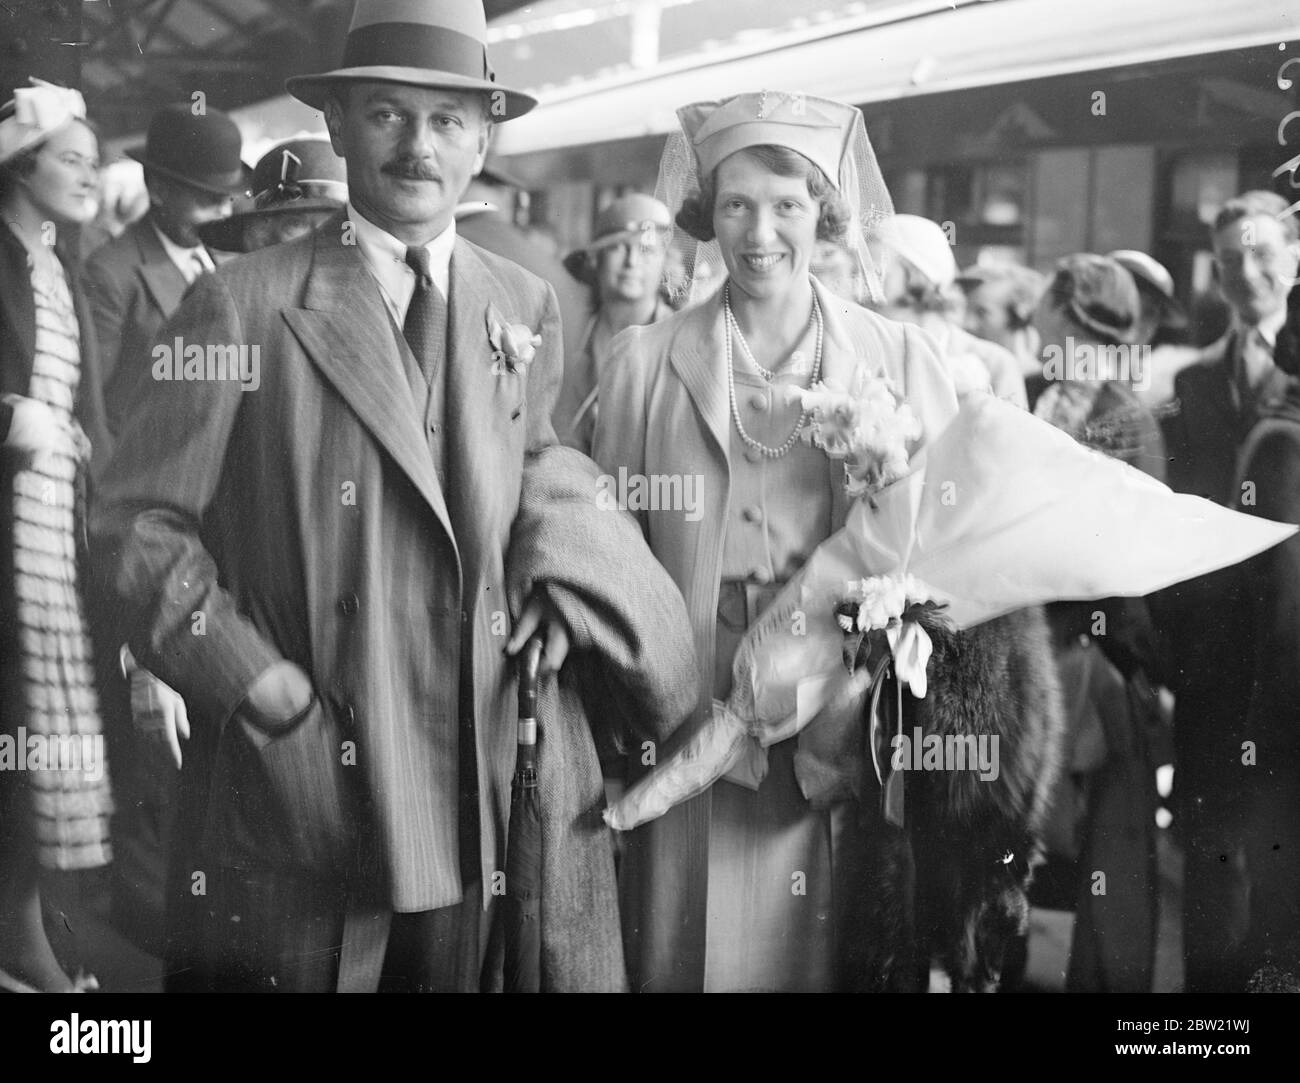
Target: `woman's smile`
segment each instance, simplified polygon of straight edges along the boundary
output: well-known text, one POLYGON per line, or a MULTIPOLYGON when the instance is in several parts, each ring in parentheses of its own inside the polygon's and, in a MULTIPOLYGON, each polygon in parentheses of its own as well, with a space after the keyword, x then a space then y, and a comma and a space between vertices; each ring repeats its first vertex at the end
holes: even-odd
POLYGON ((784 257, 784 253, 744 253, 741 258, 746 267, 752 272, 758 274, 764 274, 773 269, 784 257))

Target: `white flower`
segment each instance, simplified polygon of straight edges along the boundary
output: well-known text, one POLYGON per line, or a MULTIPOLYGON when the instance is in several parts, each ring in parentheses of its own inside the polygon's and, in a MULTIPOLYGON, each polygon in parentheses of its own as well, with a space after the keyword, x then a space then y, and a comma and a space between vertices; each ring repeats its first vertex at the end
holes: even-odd
POLYGON ((806 391, 797 392, 801 405, 811 416, 801 435, 811 444, 824 450, 830 458, 845 461, 846 491, 851 498, 858 498, 906 476, 908 460, 908 443, 921 438, 922 428, 911 407, 900 399, 887 377, 873 375, 861 367, 857 370, 851 390, 846 391, 832 383, 820 382, 806 391))

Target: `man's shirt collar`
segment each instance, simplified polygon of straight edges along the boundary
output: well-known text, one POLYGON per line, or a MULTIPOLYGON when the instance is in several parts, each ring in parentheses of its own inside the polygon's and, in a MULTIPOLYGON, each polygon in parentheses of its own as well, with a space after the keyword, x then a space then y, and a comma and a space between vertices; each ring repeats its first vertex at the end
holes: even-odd
MULTIPOLYGON (((415 287, 415 274, 405 262, 407 245, 364 217, 349 201, 347 205, 347 214, 355 229, 356 243, 367 266, 380 285, 386 301, 399 326, 404 323, 405 314, 415 287)), ((446 300, 449 295, 450 262, 456 239, 454 217, 445 230, 424 246, 430 257, 430 271, 433 283, 446 300)))

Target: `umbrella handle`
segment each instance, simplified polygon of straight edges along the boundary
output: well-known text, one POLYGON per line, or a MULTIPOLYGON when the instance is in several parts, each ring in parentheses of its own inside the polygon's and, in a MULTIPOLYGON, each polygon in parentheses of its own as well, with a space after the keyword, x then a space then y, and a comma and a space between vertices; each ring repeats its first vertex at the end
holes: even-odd
POLYGON ((537 723, 536 716, 541 657, 544 645, 540 636, 533 636, 527 641, 521 655, 518 685, 518 744, 521 761, 527 761, 530 765, 535 764, 535 749, 537 738, 537 723))

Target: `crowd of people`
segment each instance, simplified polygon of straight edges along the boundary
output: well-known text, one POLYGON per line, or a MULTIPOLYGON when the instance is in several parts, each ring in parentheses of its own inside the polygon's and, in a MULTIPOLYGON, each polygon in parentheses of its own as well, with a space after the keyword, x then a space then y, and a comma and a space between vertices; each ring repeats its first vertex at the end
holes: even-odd
MULTIPOLYGON (((682 107, 657 192, 624 194, 598 210, 590 243, 555 260, 500 212, 513 179, 488 157, 491 125, 522 117, 536 102, 489 76, 480 0, 420 6, 410 48, 379 35, 386 5, 359 0, 342 66, 288 86, 325 116, 329 138, 288 140, 245 167, 238 127, 217 108, 161 107, 138 150, 150 199, 143 217, 77 262, 61 240, 97 214, 100 140, 78 92, 32 80, 0 113, 0 363, 4 548, 0 593, 0 711, 6 736, 107 738, 107 769, 0 770, 0 986, 68 992, 97 984, 51 947, 42 922, 41 871, 112 867, 114 925, 168 965, 171 989, 497 989, 504 982, 501 890, 515 752, 512 656, 541 635, 546 734, 580 732, 581 755, 551 764, 565 863, 542 887, 543 988, 701 991, 859 988, 868 832, 856 796, 809 801, 803 736, 775 742, 697 797, 616 841, 598 813, 734 690, 737 648, 786 585, 846 521, 845 469, 806 433, 815 416, 801 394, 883 372, 929 444, 974 396, 993 396, 1173 489, 1276 522, 1300 524, 1300 233, 1281 196, 1252 190, 1226 202, 1207 234, 1230 329, 1209 347, 1176 342, 1188 325, 1168 269, 1140 250, 1067 255, 1046 274, 1005 262, 959 267, 942 226, 917 215, 879 213, 884 186, 856 107, 765 90, 682 107), (699 479, 698 507, 650 507, 593 520, 578 503, 607 477, 699 479)), ((1205 576, 1170 575, 1147 597, 1064 598, 1047 606, 1040 647, 1059 678, 1062 744, 1033 860, 1076 912, 1068 990, 1150 991, 1158 923, 1156 766, 1175 763, 1171 812, 1183 859, 1183 956, 1189 992, 1296 984, 1300 930, 1299 542, 1291 540, 1205 576)), ((1003 989, 1024 981, 1024 926, 999 969, 1003 989)))

